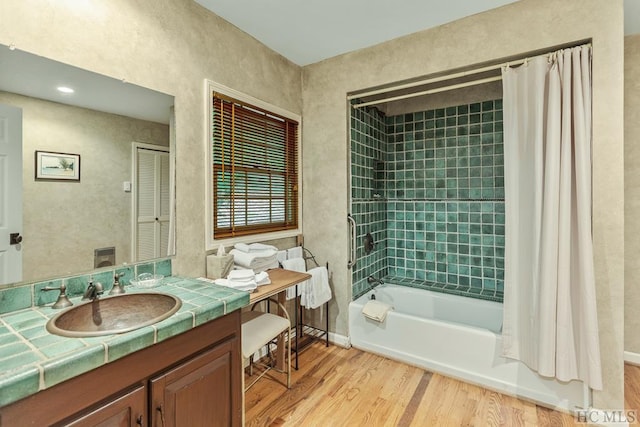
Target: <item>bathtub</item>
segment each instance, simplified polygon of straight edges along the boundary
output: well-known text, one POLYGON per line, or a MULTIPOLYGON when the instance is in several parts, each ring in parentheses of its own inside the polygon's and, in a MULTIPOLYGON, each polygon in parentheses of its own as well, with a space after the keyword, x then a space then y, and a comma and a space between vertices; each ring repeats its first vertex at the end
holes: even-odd
POLYGON ((575 381, 566 383, 540 376, 520 362, 501 357, 502 338, 500 333, 502 321, 502 303, 480 300, 407 287, 383 284, 349 304, 349 329, 351 345, 356 348, 374 353, 464 381, 475 384, 510 395, 525 398, 548 407, 564 409, 568 411, 583 407, 585 402, 583 382, 575 381), (373 291, 377 299, 395 307, 382 324, 364 317, 361 310, 373 291))

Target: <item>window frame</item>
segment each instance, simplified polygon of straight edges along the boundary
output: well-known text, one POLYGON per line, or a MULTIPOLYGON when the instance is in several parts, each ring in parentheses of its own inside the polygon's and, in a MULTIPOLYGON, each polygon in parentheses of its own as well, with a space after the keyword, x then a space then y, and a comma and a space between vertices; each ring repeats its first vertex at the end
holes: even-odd
POLYGON ((205 133, 206 137, 205 144, 206 153, 205 160, 206 179, 205 194, 206 205, 205 210, 206 229, 205 240, 205 247, 207 251, 217 249, 221 244, 226 246, 234 244, 269 240, 293 237, 301 234, 303 221, 302 212, 302 180, 301 153, 302 141, 301 137, 302 131, 302 120, 301 116, 210 80, 205 80, 206 124, 207 128, 205 133), (214 209, 213 160, 212 140, 213 116, 212 98, 214 91, 223 95, 254 106, 278 116, 298 122, 297 133, 298 142, 296 155, 298 169, 297 178, 297 209, 298 223, 296 229, 284 230, 272 232, 264 232, 218 239, 214 238, 214 209))

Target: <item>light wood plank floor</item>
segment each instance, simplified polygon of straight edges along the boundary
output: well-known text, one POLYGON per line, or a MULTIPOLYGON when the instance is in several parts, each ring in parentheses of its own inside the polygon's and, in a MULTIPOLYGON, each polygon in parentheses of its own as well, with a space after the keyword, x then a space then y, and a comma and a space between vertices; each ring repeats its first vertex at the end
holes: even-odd
MULTIPOLYGON (((481 426, 575 426, 572 415, 555 411, 521 400, 401 363, 355 349, 346 349, 335 346, 326 347, 316 342, 300 354, 300 369, 292 372, 292 387, 289 391, 280 383, 264 378, 249 390, 245 396, 246 426, 481 426)), ((633 385, 627 387, 626 408, 640 408, 640 368, 629 366, 625 370, 625 381, 633 385)), ((285 375, 274 373, 275 378, 283 380, 285 375)))

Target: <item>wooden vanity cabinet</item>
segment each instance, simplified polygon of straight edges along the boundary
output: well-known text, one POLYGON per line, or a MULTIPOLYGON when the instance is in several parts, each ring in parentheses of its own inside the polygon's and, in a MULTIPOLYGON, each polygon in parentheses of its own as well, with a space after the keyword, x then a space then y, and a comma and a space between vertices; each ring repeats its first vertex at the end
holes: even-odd
POLYGON ((176 426, 240 426, 242 422, 242 373, 240 349, 240 310, 231 313, 147 348, 141 350, 47 389, 0 409, 0 426, 106 426, 176 426))
POLYGON ((60 423, 59 426, 74 427, 87 427, 91 426, 112 427, 126 427, 145 426, 147 417, 147 388, 144 386, 140 386, 123 395, 101 405, 97 409, 93 410, 88 413, 77 418, 60 423))

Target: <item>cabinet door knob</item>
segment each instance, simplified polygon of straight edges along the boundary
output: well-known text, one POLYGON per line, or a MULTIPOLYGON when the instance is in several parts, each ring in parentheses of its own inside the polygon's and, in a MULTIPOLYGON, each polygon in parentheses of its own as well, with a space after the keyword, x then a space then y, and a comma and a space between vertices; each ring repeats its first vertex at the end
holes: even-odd
POLYGON ((142 415, 138 415, 138 417, 136 419, 136 424, 142 427, 143 427, 143 417, 142 415))

